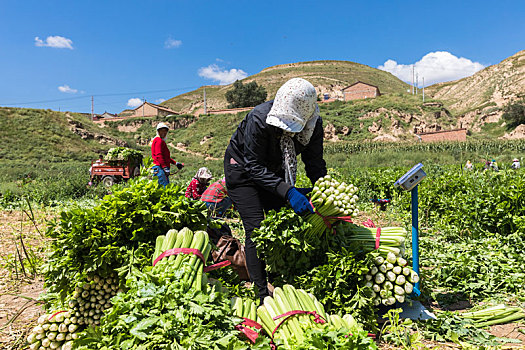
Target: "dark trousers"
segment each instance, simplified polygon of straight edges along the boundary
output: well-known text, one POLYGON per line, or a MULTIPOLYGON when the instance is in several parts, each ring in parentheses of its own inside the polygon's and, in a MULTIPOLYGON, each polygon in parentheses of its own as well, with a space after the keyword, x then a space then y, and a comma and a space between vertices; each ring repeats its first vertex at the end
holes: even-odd
POLYGON ((264 261, 258 257, 255 243, 251 240, 251 235, 255 228, 259 228, 265 212, 274 209, 278 210, 285 205, 285 200, 274 194, 265 190, 249 180, 246 173, 236 164, 230 164, 228 155, 225 160, 225 165, 226 183, 228 194, 232 200, 241 217, 245 231, 245 250, 247 267, 251 280, 258 287, 260 300, 269 295, 267 284, 267 276, 264 261))

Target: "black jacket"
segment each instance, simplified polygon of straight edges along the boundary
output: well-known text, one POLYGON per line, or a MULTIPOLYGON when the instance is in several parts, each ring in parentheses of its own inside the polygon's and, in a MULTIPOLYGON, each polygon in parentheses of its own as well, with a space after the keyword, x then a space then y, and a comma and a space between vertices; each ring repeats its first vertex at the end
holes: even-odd
MULTIPOLYGON (((229 189, 242 185, 253 183, 284 198, 291 185, 284 182, 284 171, 282 165, 283 159, 279 141, 284 130, 266 123, 266 118, 273 104, 273 100, 256 106, 242 121, 233 135, 225 155, 225 164, 226 184, 229 189), (231 157, 239 164, 231 164, 231 157)), ((304 163, 307 176, 313 183, 319 178, 326 175, 326 164, 323 158, 323 138, 324 134, 321 117, 319 118, 310 141, 308 145, 304 146, 294 138, 294 142, 296 153, 301 155, 304 163)))

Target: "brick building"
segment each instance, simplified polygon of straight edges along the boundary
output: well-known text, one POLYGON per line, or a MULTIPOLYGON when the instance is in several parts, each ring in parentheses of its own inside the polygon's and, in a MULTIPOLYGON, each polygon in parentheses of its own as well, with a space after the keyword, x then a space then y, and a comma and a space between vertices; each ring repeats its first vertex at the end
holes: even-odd
POLYGON ((115 118, 119 116, 117 114, 113 114, 109 113, 106 111, 101 115, 98 117, 103 118, 115 118))
POLYGON ((343 95, 345 101, 361 99, 374 98, 381 95, 378 87, 376 86, 359 81, 342 89, 343 95))
POLYGON ((428 142, 451 141, 466 141, 467 129, 461 128, 462 129, 445 130, 441 131, 431 132, 416 134, 423 142, 428 142))
POLYGON ((166 107, 158 105, 148 102, 144 102, 143 104, 133 110, 133 114, 129 117, 140 117, 145 116, 143 117, 159 116, 176 115, 181 114, 166 107))

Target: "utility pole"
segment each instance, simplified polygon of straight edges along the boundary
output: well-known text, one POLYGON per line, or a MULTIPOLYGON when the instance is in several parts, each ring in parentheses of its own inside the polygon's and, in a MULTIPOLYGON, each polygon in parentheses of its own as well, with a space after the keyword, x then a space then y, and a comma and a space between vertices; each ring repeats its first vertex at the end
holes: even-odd
POLYGON ((94 119, 94 96, 92 96, 91 99, 91 121, 95 120, 94 119))
POLYGON ((412 65, 412 94, 416 93, 415 92, 414 83, 415 85, 414 76, 414 65, 412 65))
POLYGON ((425 101, 425 88, 424 77, 422 77, 422 97, 424 103, 425 101))
POLYGON ((418 73, 416 73, 416 82, 415 86, 416 96, 418 93, 418 73))
POLYGON ((206 116, 207 112, 207 106, 206 95, 206 91, 204 87, 204 113, 206 116))

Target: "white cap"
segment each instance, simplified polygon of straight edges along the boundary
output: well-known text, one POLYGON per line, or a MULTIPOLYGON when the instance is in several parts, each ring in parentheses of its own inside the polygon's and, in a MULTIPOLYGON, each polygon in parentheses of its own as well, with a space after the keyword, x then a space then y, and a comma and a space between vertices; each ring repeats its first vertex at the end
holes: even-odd
POLYGON ((169 131, 169 126, 163 122, 161 122, 157 125, 156 130, 158 130, 164 128, 168 129, 169 131))

